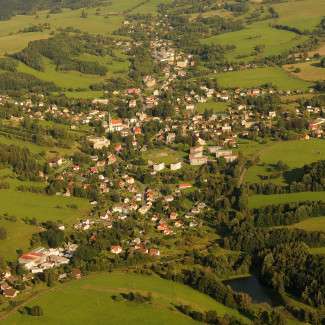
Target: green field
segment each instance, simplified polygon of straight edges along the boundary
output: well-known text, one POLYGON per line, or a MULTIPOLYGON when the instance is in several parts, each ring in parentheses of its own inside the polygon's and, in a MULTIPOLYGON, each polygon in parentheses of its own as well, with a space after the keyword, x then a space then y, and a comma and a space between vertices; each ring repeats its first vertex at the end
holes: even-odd
POLYGON ((188 304, 200 310, 216 310, 218 314, 222 315, 226 314, 236 316, 247 322, 249 321, 235 311, 218 303, 211 298, 188 287, 180 284, 162 279, 156 276, 146 276, 129 273, 116 273, 94 274, 78 281, 73 281, 56 287, 44 293, 31 301, 30 305, 41 305, 44 311, 44 316, 38 317, 25 316, 18 313, 11 314, 5 321, 6 324, 31 324, 56 324, 68 325, 81 324, 177 324, 196 324, 197 322, 175 310, 172 304, 188 304), (114 301, 111 296, 131 291, 146 294, 151 293, 153 300, 151 304, 139 304, 132 302, 114 301))
MULTIPOLYGON (((267 175, 271 173, 267 169, 273 166, 270 165, 277 163, 280 159, 291 168, 298 168, 316 161, 325 159, 325 140, 311 139, 306 141, 300 140, 292 141, 272 142, 262 145, 256 144, 256 148, 252 143, 249 152, 251 156, 255 149, 257 151, 253 154, 259 156, 260 160, 259 164, 248 169, 245 180, 249 182, 259 182, 261 181, 258 175, 267 175)), ((245 155, 245 146, 242 151, 245 155)))
POLYGON ((315 201, 320 200, 325 201, 325 192, 301 192, 297 193, 284 194, 266 195, 253 195, 249 197, 249 207, 252 208, 257 208, 268 205, 275 204, 275 205, 279 204, 290 203, 288 202, 307 201, 305 200, 315 201))
POLYGON ((321 231, 325 232, 325 217, 323 216, 321 217, 309 218, 291 226, 289 227, 301 229, 308 231, 321 231))
POLYGON ((200 103, 196 106, 196 110, 198 113, 202 113, 206 110, 212 110, 214 114, 215 113, 219 113, 226 112, 228 107, 227 103, 223 102, 215 102, 211 100, 205 103, 200 103))
POLYGON ((262 68, 258 68, 246 70, 230 72, 221 73, 216 75, 217 79, 219 83, 222 87, 231 88, 247 88, 258 87, 264 84, 271 84, 279 89, 284 90, 293 90, 297 89, 302 90, 307 90, 311 85, 311 83, 299 79, 291 76, 286 72, 280 68, 274 67, 264 67, 262 68))
POLYGON ((290 26, 295 27, 302 31, 307 30, 311 31, 320 23, 321 19, 324 15, 325 11, 325 2, 322 0, 303 0, 295 1, 291 0, 282 3, 274 4, 274 9, 278 12, 280 17, 276 21, 277 23, 290 26))
POLYGON ((310 81, 312 81, 325 80, 325 69, 321 67, 320 66, 320 62, 316 61, 312 61, 314 62, 306 62, 294 64, 287 65, 283 67, 286 71, 290 72, 293 75, 303 80, 310 81), (295 72, 294 73, 295 69, 300 69, 300 72, 295 72))
POLYGON ((238 31, 217 35, 203 40, 203 42, 207 44, 234 45, 235 49, 226 54, 226 58, 230 60, 235 60, 249 61, 258 58, 284 53, 305 40, 306 40, 306 37, 298 35, 292 32, 280 30, 270 27, 268 22, 260 22, 249 25, 243 29, 238 31), (265 46, 263 50, 259 53, 254 52, 254 47, 260 45, 265 46))
POLYGON ((39 228, 35 226, 28 225, 23 222, 19 220, 15 221, 16 222, 0 219, 0 227, 4 227, 7 232, 7 238, 4 240, 0 240, 0 256, 6 260, 15 260, 17 256, 16 250, 21 249, 25 252, 29 247, 32 234, 39 232, 39 228))
POLYGON ((177 151, 167 148, 163 148, 165 149, 157 149, 149 150, 146 152, 144 152, 142 156, 144 160, 149 161, 151 161, 156 164, 161 163, 169 164, 178 162, 183 160, 185 156, 184 152, 177 151))

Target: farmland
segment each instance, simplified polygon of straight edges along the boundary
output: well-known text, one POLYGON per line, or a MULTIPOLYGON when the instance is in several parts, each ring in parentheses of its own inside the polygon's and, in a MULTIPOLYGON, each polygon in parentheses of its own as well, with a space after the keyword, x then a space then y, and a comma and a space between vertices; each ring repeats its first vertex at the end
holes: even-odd
POLYGON ((242 30, 219 35, 204 39, 204 43, 209 44, 234 45, 235 49, 226 54, 226 58, 232 60, 236 59, 238 60, 249 61, 258 58, 284 53, 305 40, 306 38, 291 32, 275 29, 269 26, 268 22, 259 22, 247 26, 247 27, 242 30), (259 45, 263 45, 263 51, 257 54, 254 49, 259 45))
MULTIPOLYGON (((312 162, 325 159, 324 141, 322 140, 312 139, 308 141, 297 140, 295 141, 271 142, 263 145, 259 145, 249 150, 252 155, 256 147, 255 155, 260 156, 260 163, 256 166, 249 168, 245 179, 249 182, 258 182, 261 180, 257 175, 261 174, 268 175, 268 168, 273 164, 280 160, 281 160, 291 168, 303 167, 303 165, 312 163, 312 162)), ((242 151, 245 155, 245 150, 242 151)))
POLYGON ((268 67, 264 68, 258 68, 240 71, 228 72, 217 74, 217 79, 221 86, 228 88, 232 88, 239 87, 246 88, 257 87, 266 84, 270 84, 279 89, 284 90, 289 90, 300 89, 307 90, 311 83, 307 82, 291 76, 280 68, 272 67, 268 67))
POLYGON ((300 192, 298 193, 283 194, 267 195, 252 195, 249 199, 249 207, 252 208, 257 208, 268 205, 275 204, 282 204, 291 202, 304 201, 308 200, 313 201, 315 201, 320 200, 325 201, 325 192, 300 192))
POLYGON ((32 304, 38 304, 44 308, 44 316, 38 318, 22 315, 17 312, 5 319, 6 324, 50 324, 80 324, 80 322, 90 324, 110 323, 115 324, 121 323, 126 324, 164 324, 196 324, 193 320, 176 311, 173 306, 179 304, 189 304, 201 310, 214 310, 221 315, 227 314, 241 317, 245 321, 237 312, 218 303, 212 299, 186 286, 159 278, 155 276, 147 276, 116 272, 109 274, 95 274, 81 280, 64 284, 33 299, 32 304), (133 302, 114 301, 111 296, 132 291, 144 294, 151 293, 153 300, 151 304, 141 304, 133 302))
POLYGON ((298 64, 288 65, 284 66, 284 69, 289 72, 294 76, 307 81, 313 81, 324 80, 325 78, 325 69, 321 67, 319 61, 311 61, 313 62, 296 63, 298 64))
POLYGON ((287 2, 274 5, 275 10, 279 13, 280 17, 277 21, 279 24, 291 26, 297 28, 302 31, 306 30, 310 31, 314 29, 320 22, 324 12, 325 12, 325 5, 324 1, 320 0, 312 0, 292 1, 292 0, 287 2))

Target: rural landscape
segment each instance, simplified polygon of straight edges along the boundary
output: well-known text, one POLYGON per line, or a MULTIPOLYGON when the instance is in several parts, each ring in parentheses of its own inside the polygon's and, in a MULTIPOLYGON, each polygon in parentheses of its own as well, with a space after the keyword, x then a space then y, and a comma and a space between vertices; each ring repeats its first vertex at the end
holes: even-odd
POLYGON ((282 325, 325 324, 325 0, 0 0, 0 324, 13 325, 148 324, 282 325))

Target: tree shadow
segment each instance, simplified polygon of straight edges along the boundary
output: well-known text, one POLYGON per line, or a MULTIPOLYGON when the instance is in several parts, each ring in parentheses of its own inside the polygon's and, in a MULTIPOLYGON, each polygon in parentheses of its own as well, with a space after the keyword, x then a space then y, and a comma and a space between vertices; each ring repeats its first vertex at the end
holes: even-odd
POLYGON ((303 168, 295 168, 284 172, 283 175, 284 180, 285 178, 286 183, 291 184, 289 183, 296 182, 300 182, 304 174, 303 168))

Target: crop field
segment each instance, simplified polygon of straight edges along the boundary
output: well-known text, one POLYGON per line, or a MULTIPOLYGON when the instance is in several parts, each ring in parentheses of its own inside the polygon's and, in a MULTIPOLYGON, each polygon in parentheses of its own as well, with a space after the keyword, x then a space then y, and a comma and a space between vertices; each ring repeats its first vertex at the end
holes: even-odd
POLYGON ((249 197, 249 207, 252 208, 257 208, 268 205, 275 204, 282 204, 291 202, 306 201, 306 200, 315 201, 320 200, 325 201, 325 192, 301 192, 297 193, 282 194, 266 195, 253 195, 249 197))
POLYGON ((292 74, 292 75, 304 80, 308 81, 312 81, 325 80, 325 69, 321 67, 320 68, 320 64, 319 60, 318 62, 312 61, 314 62, 307 62, 287 65, 283 66, 284 69, 292 74), (299 72, 295 72, 295 68, 300 70, 299 72))
POLYGON ((266 67, 264 68, 258 68, 246 70, 230 72, 221 73, 217 75, 217 79, 221 86, 229 88, 236 88, 234 87, 247 88, 258 87, 264 84, 271 84, 279 89, 284 90, 292 90, 296 89, 303 90, 307 90, 311 83, 299 79, 291 76, 286 72, 280 68, 274 67, 266 67))
POLYGON ((301 229, 308 231, 321 231, 325 232, 325 217, 323 216, 321 217, 309 218, 291 226, 289 227, 301 229))
POLYGON ((291 1, 280 3, 274 5, 274 9, 278 12, 280 17, 277 19, 277 23, 279 24, 291 26, 297 28, 302 31, 307 30, 311 31, 320 23, 321 19, 324 15, 325 9, 325 2, 322 0, 302 0, 298 1, 292 0, 291 1))
POLYGON ((306 38, 303 36, 298 35, 292 32, 275 29, 269 26, 268 22, 259 22, 247 26, 247 27, 242 30, 223 34, 211 37, 203 40, 202 43, 212 44, 229 45, 233 45, 237 48, 226 54, 226 58, 230 60, 238 59, 244 61, 249 61, 257 58, 284 53, 305 40, 306 38), (254 48, 259 45, 263 45, 262 51, 258 53, 254 52, 254 48))
MULTIPOLYGON (((298 140, 294 141, 270 142, 264 145, 256 145, 256 150, 255 155, 260 156, 260 161, 259 165, 249 168, 246 174, 245 180, 249 182, 259 182, 261 181, 258 175, 269 175, 268 168, 272 167, 271 165, 281 160, 291 168, 298 168, 316 161, 325 159, 325 141, 317 139, 312 139, 307 141, 298 140)), ((250 151, 251 155, 255 149, 254 147, 250 151)), ((245 155, 245 150, 242 151, 245 155)))
POLYGON ((29 225, 20 220, 14 221, 10 221, 0 218, 0 227, 4 227, 7 232, 7 238, 4 240, 0 240, 0 256, 6 260, 15 260, 17 256, 16 250, 21 249, 25 252, 29 247, 32 234, 39 232, 39 228, 35 226, 29 225))
POLYGON ((116 273, 94 274, 80 280, 67 283, 56 287, 31 301, 31 305, 40 305, 44 311, 44 316, 34 317, 23 315, 17 312, 10 315, 5 321, 7 325, 20 324, 69 324, 73 325, 82 323, 93 324, 185 324, 197 324, 193 320, 177 311, 173 305, 182 304, 188 304, 200 310, 214 310, 221 315, 226 314, 239 317, 248 324, 248 320, 235 311, 215 301, 211 298, 188 287, 177 283, 165 280, 155 276, 147 276, 128 273, 116 273), (131 292, 153 295, 151 304, 121 301, 114 301, 111 296, 131 292))

